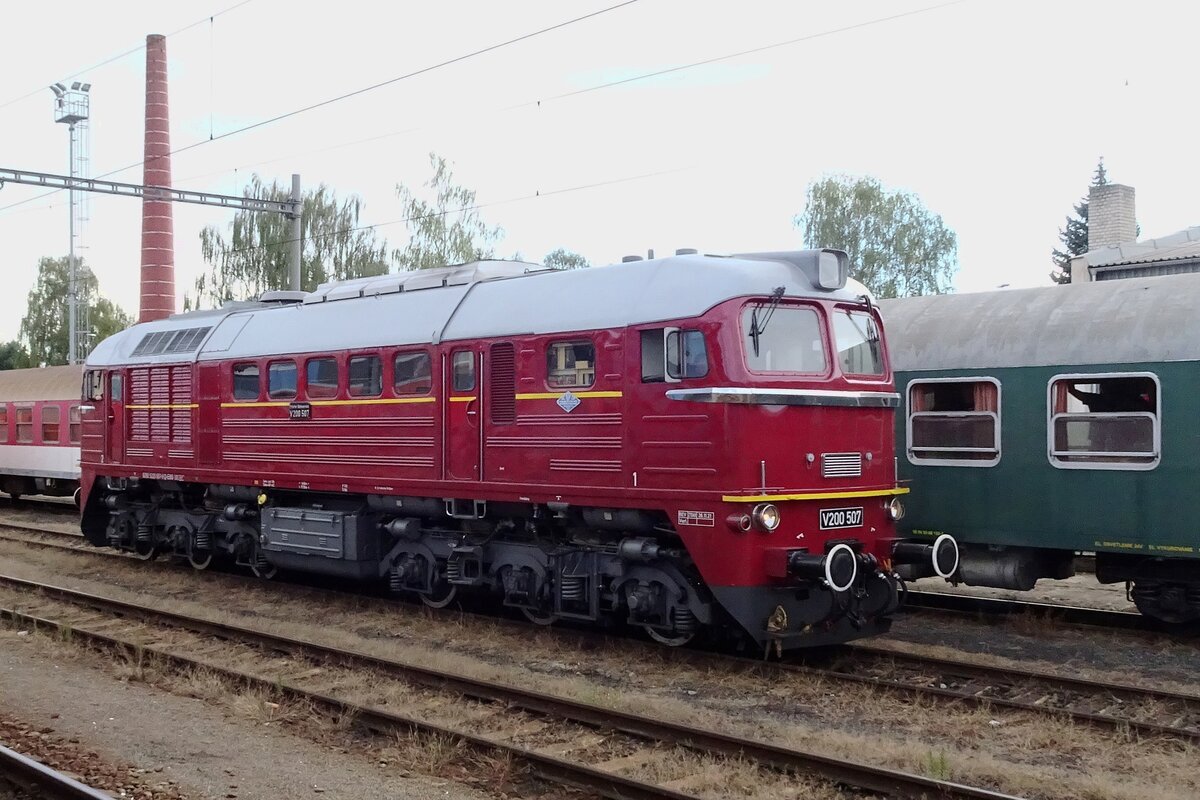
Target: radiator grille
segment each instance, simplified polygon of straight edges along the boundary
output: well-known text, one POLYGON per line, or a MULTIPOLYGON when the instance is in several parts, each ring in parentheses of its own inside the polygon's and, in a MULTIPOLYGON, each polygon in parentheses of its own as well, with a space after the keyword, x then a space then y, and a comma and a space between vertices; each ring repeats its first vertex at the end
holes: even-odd
POLYGON ((860 453, 828 453, 822 454, 822 475, 826 478, 860 477, 862 473, 862 457, 860 453))
POLYGON ((516 399, 515 358, 514 345, 510 343, 498 343, 491 346, 490 365, 490 385, 489 390, 491 423, 513 423, 516 417, 516 399))

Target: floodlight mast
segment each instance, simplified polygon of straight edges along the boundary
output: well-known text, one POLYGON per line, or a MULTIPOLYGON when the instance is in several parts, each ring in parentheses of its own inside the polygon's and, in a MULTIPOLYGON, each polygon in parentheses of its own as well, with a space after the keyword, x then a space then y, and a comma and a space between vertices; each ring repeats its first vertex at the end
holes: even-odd
MULTIPOLYGON (((69 174, 72 179, 77 178, 86 157, 79 139, 90 116, 90 84, 74 81, 69 90, 61 81, 50 86, 55 95, 55 122, 69 125, 69 174)), ((69 249, 67 270, 68 340, 68 364, 79 364, 79 271, 75 253, 77 216, 75 187, 68 188, 69 200, 69 249)))

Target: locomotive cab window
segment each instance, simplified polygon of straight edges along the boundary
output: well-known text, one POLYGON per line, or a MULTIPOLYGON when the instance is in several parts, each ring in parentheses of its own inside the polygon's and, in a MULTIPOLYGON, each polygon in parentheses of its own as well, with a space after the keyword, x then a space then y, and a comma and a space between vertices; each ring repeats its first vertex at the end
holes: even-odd
POLYGON ((393 365, 393 390, 396 395, 426 395, 431 391, 432 385, 431 359, 427 351, 396 353, 393 365))
POLYGON ((348 392, 351 397, 375 397, 381 395, 383 382, 382 377, 382 361, 377 355, 352 357, 349 362, 349 371, 348 392))
POLYGON ((337 396, 339 389, 339 381, 338 362, 332 358, 315 358, 306 361, 306 396, 310 399, 331 398, 337 396))
POLYGON ((833 314, 833 325, 840 367, 843 374, 856 375, 879 376, 884 374, 881 338, 874 318, 866 313, 840 309, 833 314))
POLYGON ((1050 383, 1048 440, 1050 461, 1055 467, 1071 469, 1153 469, 1159 461, 1161 448, 1160 387, 1155 375, 1148 373, 1079 375, 1056 376, 1050 383))
POLYGON ((754 372, 787 372, 820 374, 828 371, 820 318, 814 308, 799 306, 781 306, 765 299, 751 304, 744 309, 742 323, 747 366, 754 372))
POLYGON ((452 381, 453 391, 462 392, 474 390, 476 384, 475 377, 475 361, 474 354, 469 351, 455 351, 452 356, 452 381))
POLYGON ((916 464, 992 467, 1000 461, 1000 384, 992 378, 969 378, 964 379, 940 379, 911 382, 908 388, 907 448, 909 460, 916 464))
POLYGON ((232 375, 233 381, 233 399, 240 401, 251 401, 259 399, 260 392, 259 369, 256 363, 233 365, 232 375))
POLYGON ((291 399, 296 397, 297 389, 297 368, 295 362, 288 361, 271 362, 268 366, 268 397, 273 400, 282 399, 291 399))
POLYGON ((16 432, 16 441, 19 443, 32 443, 33 439, 33 407, 30 405, 16 405, 15 410, 16 432))
POLYGON ((591 341, 570 341, 550 343, 547 352, 547 384, 555 388, 583 388, 593 385, 595 378, 595 347, 591 341))
POLYGON ((41 432, 42 442, 47 444, 59 442, 61 434, 60 427, 61 410, 56 406, 47 406, 42 406, 41 413, 41 432))
POLYGON ((85 373, 83 385, 83 391, 82 396, 84 400, 96 402, 103 400, 103 373, 98 370, 90 370, 85 373))
POLYGON ((643 383, 658 382, 676 382, 684 379, 705 377, 708 372, 708 361, 704 335, 699 331, 668 328, 641 331, 641 378, 643 383))

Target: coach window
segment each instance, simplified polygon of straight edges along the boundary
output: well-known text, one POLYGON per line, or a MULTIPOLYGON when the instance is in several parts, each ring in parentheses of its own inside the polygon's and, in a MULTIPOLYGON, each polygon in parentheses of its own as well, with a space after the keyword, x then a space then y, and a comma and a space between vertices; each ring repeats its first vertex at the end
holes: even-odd
POLYGON ((337 361, 332 358, 314 358, 308 360, 306 364, 306 397, 310 399, 333 398, 339 393, 339 374, 337 361))
POLYGON ((547 380, 548 385, 555 388, 583 388, 593 385, 595 378, 595 347, 591 341, 570 341, 550 343, 547 352, 547 363, 548 367, 547 380))
POLYGON ((427 351, 399 353, 395 355, 393 367, 393 389, 395 395, 426 395, 431 391, 432 385, 431 359, 427 351))
POLYGON ((297 389, 297 367, 293 360, 271 362, 268 366, 268 398, 274 400, 279 400, 295 398, 297 389))
POLYGON ((378 356, 359 356, 351 358, 349 362, 349 373, 348 392, 351 397, 375 397, 382 394, 382 362, 378 356))
POLYGON ((60 426, 61 412, 60 407, 46 405, 41 408, 41 436, 43 444, 55 444, 59 443, 61 434, 60 426))
POLYGON ((909 460, 915 464, 924 464, 981 467, 993 466, 1000 461, 1000 384, 992 378, 914 380, 908 387, 907 447, 909 460))
POLYGON ((69 408, 69 443, 74 444, 79 444, 81 440, 81 424, 80 409, 79 405, 71 405, 69 408))
POLYGON ((1161 440, 1160 414, 1161 410, 1160 387, 1156 376, 1150 373, 1111 373, 1087 375, 1059 375, 1050 380, 1048 441, 1050 462, 1057 467, 1067 469, 1119 469, 1142 470, 1155 468, 1160 458, 1161 440))
POLYGON ((259 366, 253 363, 233 365, 233 399, 239 401, 253 401, 259 399, 260 393, 259 366))
POLYGON ((9 439, 8 428, 8 404, 0 404, 0 443, 7 443, 9 439))
POLYGON ((452 356, 452 371, 453 375, 452 384, 453 390, 457 392, 471 391, 475 389, 476 382, 475 377, 475 361, 474 354, 469 351, 455 351, 452 356))
POLYGON ((32 443, 33 439, 33 408, 29 405, 17 405, 15 408, 16 430, 16 441, 19 443, 32 443))

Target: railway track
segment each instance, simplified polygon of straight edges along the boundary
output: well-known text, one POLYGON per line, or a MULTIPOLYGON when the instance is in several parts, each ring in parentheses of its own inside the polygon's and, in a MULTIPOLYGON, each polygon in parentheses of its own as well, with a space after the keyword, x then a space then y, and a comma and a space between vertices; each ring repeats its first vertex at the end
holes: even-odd
POLYGON ((6 747, 0 746, 0 789, 6 781, 33 797, 51 800, 112 800, 112 795, 85 785, 32 759, 6 747))
POLYGON ((149 658, 178 670, 205 669, 235 682, 303 701, 381 734, 414 731, 446 737, 476 749, 511 757, 545 780, 617 798, 694 798, 691 789, 719 778, 723 763, 750 762, 772 782, 819 778, 842 787, 894 797, 1001 800, 1009 795, 629 713, 344 649, 89 594, 47 584, 0 576, 2 586, 23 592, 21 608, 0 609, 1 615, 18 623, 55 631, 62 637, 133 655, 142 663, 149 658), (405 713, 337 695, 335 687, 345 678, 337 670, 349 670, 377 696, 388 682, 403 684, 405 713), (700 772, 686 766, 674 778, 646 780, 637 775, 671 776, 673 764, 694 764, 697 756, 705 761, 700 772))
POLYGON ((1155 621, 1137 613, 1028 601, 993 598, 945 592, 913 591, 908 592, 906 604, 908 608, 951 614, 1000 618, 1021 615, 1028 615, 1071 624, 1142 632, 1166 630, 1165 626, 1157 625, 1155 621))
MULTIPOLYGON (((756 664, 759 668, 830 678, 846 683, 862 685, 979 708, 991 708, 1068 718, 1079 724, 1133 734, 1141 737, 1162 736, 1200 743, 1200 696, 1108 681, 1092 680, 1015 667, 998 667, 969 660, 905 653, 875 645, 853 644, 842 647, 839 658, 827 666, 791 662, 756 664)), ((111 551, 86 549, 79 535, 46 531, 30 526, 21 530, 42 535, 40 540, 17 539, 35 544, 123 556, 111 551)), ((699 659, 746 661, 717 653, 690 653, 689 657, 699 659)))

